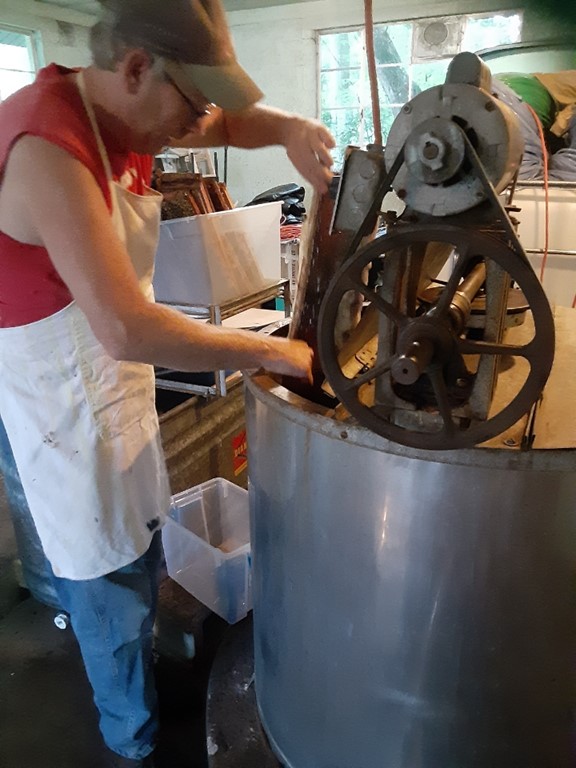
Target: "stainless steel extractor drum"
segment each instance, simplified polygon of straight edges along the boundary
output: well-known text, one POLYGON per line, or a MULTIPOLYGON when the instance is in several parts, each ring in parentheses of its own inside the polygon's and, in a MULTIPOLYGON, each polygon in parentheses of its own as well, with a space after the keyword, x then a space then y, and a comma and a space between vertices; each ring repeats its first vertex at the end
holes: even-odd
POLYGON ((360 426, 342 425, 321 408, 295 396, 263 374, 247 381, 247 419, 250 454, 249 469, 252 516, 256 687, 261 720, 278 758, 289 768, 574 768, 576 756, 572 743, 575 692, 576 626, 576 455, 573 450, 517 450, 477 448, 431 453, 394 444, 360 426))
POLYGON ((277 756, 287 768, 576 768, 574 717, 576 665, 576 431, 571 413, 576 395, 576 311, 551 308, 499 196, 521 161, 521 142, 516 117, 490 94, 490 73, 476 56, 464 52, 451 62, 445 84, 417 95, 396 117, 385 148, 348 149, 327 232, 322 227, 322 198, 301 276, 294 318, 312 335, 293 330, 293 338, 315 339, 327 386, 316 376, 322 395, 336 396, 330 411, 299 397, 263 374, 247 382, 247 417, 252 525, 256 692, 262 722, 277 756), (340 236, 349 247, 315 302, 307 300, 306 286, 319 284, 321 254, 333 264, 340 236), (384 192, 392 187, 408 207, 399 217, 387 211, 384 230, 371 239, 384 192), (437 277, 449 256, 453 261, 446 280, 437 277), (353 323, 350 300, 358 305, 353 323))

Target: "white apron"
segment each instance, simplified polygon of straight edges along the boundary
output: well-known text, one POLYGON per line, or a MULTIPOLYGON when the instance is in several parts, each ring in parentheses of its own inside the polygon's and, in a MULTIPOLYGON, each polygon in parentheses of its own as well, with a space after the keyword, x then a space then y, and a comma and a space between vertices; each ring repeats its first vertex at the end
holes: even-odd
MULTIPOLYGON (((0 413, 6 427, 27 500, 45 552, 57 576, 77 580, 100 577, 134 561, 147 550, 154 532, 162 525, 171 500, 155 407, 155 387, 153 366, 113 360, 94 335, 83 312, 73 303, 44 320, 19 327, 0 329, 0 413)), ((78 75, 78 85, 93 127, 110 186, 113 224, 134 265, 143 293, 153 301, 152 275, 159 230, 161 195, 152 191, 146 196, 135 195, 112 180, 111 168, 91 106, 85 95, 83 77, 78 75)))

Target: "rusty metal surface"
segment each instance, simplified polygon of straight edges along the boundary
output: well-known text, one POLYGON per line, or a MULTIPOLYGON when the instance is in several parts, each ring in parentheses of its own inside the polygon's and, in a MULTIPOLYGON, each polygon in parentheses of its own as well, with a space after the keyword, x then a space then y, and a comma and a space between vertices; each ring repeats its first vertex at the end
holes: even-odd
MULTIPOLYGON (((529 411, 542 393, 554 356, 554 325, 548 300, 528 261, 509 216, 495 192, 505 187, 517 166, 521 141, 516 123, 489 94, 472 85, 452 83, 449 77, 445 86, 425 91, 404 107, 394 123, 385 157, 390 172, 385 181, 409 204, 399 220, 392 221, 383 235, 351 255, 337 271, 324 296, 318 322, 318 352, 331 391, 358 421, 380 435, 412 447, 445 450, 476 445, 502 433, 529 411), (360 368, 356 377, 346 376, 341 363, 335 329, 347 295, 360 294, 380 314, 378 354, 374 363, 360 368), (505 344, 503 337, 507 322, 507 301, 510 284, 520 287, 534 318, 534 338, 522 347, 505 344), (432 243, 440 262, 452 253, 457 256, 447 283, 436 302, 427 307, 420 302, 423 274, 427 277, 426 254, 432 243), (498 372, 509 357, 526 359, 529 371, 510 401, 488 417, 498 372), (486 304, 481 333, 474 333, 467 325, 475 298, 481 289, 486 304), (499 139, 495 135, 493 119, 503 131, 499 139), (366 270, 377 274, 376 281, 366 280, 366 270), (462 153, 449 153, 457 143, 462 153)), ((459 62, 478 65, 464 68, 481 76, 482 64, 473 54, 461 54, 451 65, 455 77, 459 62)), ((356 149, 346 157, 351 166, 356 155, 356 149)))
MULTIPOLYGON (((386 438, 417 448, 447 450, 475 445, 503 432, 527 412, 540 395, 547 379, 554 355, 554 325, 549 305, 534 272, 523 255, 510 248, 501 237, 455 225, 428 221, 425 227, 414 224, 398 224, 394 229, 354 255, 337 272, 325 297, 320 318, 319 349, 324 371, 336 395, 358 421, 386 438), (535 318, 533 339, 521 346, 506 343, 499 338, 482 340, 462 337, 455 332, 447 315, 461 279, 479 258, 492 262, 517 283, 524 294, 535 318), (384 298, 375 288, 362 285, 361 274, 366 265, 381 259, 381 272, 385 277, 392 255, 426 242, 451 243, 460 256, 449 281, 436 304, 422 314, 410 306, 402 296, 387 294, 384 298), (352 289, 361 291, 368 302, 375 306, 392 330, 382 341, 376 365, 353 380, 345 377, 340 366, 331 331, 342 295, 352 289), (526 358, 530 365, 530 370, 514 397, 487 420, 475 419, 481 407, 474 400, 474 410, 465 408, 478 385, 482 384, 484 400, 489 404, 496 362, 510 357, 526 358), (426 341, 433 345, 433 354, 417 364, 429 380, 428 392, 420 387, 414 392, 394 387, 396 398, 391 404, 378 392, 381 383, 393 378, 396 362, 412 355, 410 350, 426 341), (466 368, 464 358, 472 356, 487 357, 490 364, 485 376, 479 377, 466 368), (374 407, 367 406, 359 395, 361 388, 376 380, 376 398, 374 407), (398 397, 408 405, 399 408, 398 397)), ((494 290, 497 297, 495 314, 505 313, 505 296, 494 290)), ((502 324, 495 323, 495 332, 502 330, 502 324)))

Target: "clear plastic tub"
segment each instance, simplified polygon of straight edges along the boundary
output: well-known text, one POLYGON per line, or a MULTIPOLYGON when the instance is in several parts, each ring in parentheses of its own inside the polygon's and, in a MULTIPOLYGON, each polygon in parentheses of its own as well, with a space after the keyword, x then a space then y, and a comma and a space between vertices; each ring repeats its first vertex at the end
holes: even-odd
POLYGON ((248 492, 223 478, 216 478, 172 496, 172 508, 163 530, 163 542, 169 575, 186 590, 214 612, 230 623, 234 623, 245 617, 251 608, 251 572, 248 492))
POLYGON ((154 289, 157 301, 171 304, 199 306, 218 305, 256 292, 268 286, 271 280, 280 280, 280 232, 281 202, 276 202, 165 221, 160 226, 159 242, 155 260, 154 289))

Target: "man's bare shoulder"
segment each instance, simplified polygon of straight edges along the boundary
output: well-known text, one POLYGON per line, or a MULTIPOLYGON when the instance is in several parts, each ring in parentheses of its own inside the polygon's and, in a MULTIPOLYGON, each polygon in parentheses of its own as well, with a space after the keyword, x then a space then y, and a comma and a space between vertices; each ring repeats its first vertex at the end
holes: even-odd
POLYGON ((75 164, 82 165, 72 154, 64 148, 42 137, 29 134, 25 134, 18 138, 12 147, 9 157, 6 172, 10 171, 10 165, 21 171, 37 168, 39 163, 44 166, 64 163, 65 167, 72 168, 75 164))
POLYGON ((0 230, 22 242, 40 245, 42 241, 37 232, 38 217, 42 218, 42 211, 52 211, 54 197, 59 197, 63 218, 66 216, 66 200, 98 191, 97 184, 89 170, 76 158, 65 149, 41 137, 27 134, 17 139, 12 148, 7 161, 0 191, 0 230))

